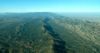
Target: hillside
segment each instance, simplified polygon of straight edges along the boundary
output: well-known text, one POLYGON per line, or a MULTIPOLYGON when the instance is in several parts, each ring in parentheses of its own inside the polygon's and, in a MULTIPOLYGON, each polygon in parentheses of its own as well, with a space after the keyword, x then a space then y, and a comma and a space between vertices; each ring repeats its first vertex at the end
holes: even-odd
POLYGON ((40 12, 35 12, 37 13, 12 13, 0 14, 0 53, 100 53, 100 22, 96 22, 88 20, 76 19, 71 18, 66 16, 63 16, 59 14, 44 12, 38 13, 40 12))

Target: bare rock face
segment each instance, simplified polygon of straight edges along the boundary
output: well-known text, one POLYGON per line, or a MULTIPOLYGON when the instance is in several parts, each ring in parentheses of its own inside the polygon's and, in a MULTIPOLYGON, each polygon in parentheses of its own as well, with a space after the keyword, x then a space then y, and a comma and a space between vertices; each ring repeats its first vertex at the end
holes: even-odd
POLYGON ((64 16, 53 13, 43 12, 39 13, 39 12, 37 13, 11 13, 0 15, 0 53, 100 53, 100 22, 96 22, 88 20, 77 19, 64 16))

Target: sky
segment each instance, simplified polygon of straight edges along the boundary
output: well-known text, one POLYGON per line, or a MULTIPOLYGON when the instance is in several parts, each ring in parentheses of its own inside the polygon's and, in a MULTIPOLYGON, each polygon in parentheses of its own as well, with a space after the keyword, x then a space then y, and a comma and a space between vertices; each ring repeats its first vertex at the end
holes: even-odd
POLYGON ((100 12, 100 0, 0 0, 0 13, 5 12, 100 12))

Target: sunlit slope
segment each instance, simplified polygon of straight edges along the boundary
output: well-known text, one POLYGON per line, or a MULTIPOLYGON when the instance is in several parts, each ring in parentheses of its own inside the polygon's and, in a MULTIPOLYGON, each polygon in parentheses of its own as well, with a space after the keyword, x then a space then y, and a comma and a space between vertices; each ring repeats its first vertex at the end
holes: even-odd
POLYGON ((66 47, 68 50, 67 51, 74 53, 99 53, 100 51, 100 23, 98 22, 94 22, 86 20, 74 19, 66 17, 63 17, 63 16, 59 18, 56 17, 52 19, 51 20, 49 23, 53 28, 56 33, 59 33, 60 37, 66 42, 66 47))
POLYGON ((0 53, 31 53, 100 53, 100 24, 99 22, 95 22, 86 20, 74 19, 59 15, 52 13, 41 13, 37 12, 39 13, 12 13, 4 14, 0 15, 0 53))

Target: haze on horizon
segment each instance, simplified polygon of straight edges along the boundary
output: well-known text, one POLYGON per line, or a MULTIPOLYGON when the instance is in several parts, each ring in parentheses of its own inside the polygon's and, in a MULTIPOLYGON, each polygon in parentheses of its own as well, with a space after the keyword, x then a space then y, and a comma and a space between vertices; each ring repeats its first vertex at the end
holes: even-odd
POLYGON ((100 0, 0 0, 0 13, 9 12, 100 12, 100 0))

